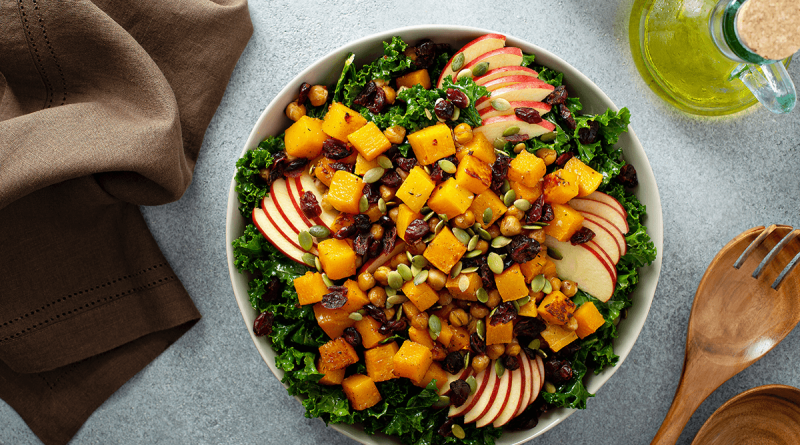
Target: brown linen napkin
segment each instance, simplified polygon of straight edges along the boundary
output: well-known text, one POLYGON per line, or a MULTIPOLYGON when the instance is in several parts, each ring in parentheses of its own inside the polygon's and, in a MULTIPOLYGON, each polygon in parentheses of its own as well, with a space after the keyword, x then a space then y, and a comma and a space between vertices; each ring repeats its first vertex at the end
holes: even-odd
POLYGON ((188 187, 205 131, 218 105, 234 67, 252 32, 246 0, 172 0, 165 2, 20 0, 0 2, 0 397, 12 406, 45 444, 66 444, 101 403, 191 327, 201 317, 148 231, 137 205, 155 205, 178 199, 188 187))

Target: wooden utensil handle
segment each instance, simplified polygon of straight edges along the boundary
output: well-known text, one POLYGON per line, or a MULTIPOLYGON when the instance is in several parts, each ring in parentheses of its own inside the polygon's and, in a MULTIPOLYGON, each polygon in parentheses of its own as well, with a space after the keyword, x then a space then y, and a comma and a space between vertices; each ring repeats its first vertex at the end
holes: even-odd
POLYGON ((714 389, 706 392, 698 388, 690 388, 694 385, 685 385, 683 378, 679 385, 672 403, 666 417, 656 435, 650 445, 674 445, 677 441, 688 421, 699 406, 714 389))

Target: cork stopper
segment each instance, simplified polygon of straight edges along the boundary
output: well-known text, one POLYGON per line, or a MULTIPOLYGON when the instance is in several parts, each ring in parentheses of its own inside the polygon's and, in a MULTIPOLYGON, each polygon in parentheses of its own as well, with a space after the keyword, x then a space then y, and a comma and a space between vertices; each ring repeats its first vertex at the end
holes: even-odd
POLYGON ((779 60, 790 56, 800 49, 800 0, 749 0, 739 9, 736 20, 737 31, 741 40, 750 50, 766 59, 779 60))

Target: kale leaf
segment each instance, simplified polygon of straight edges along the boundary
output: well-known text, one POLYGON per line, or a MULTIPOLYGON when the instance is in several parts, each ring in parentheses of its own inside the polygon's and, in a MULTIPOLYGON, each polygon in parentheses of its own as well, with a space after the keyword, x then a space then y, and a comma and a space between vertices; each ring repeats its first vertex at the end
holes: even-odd
POLYGON ((258 206, 260 202, 269 192, 265 182, 260 176, 260 171, 272 165, 273 155, 285 149, 283 133, 277 137, 269 136, 255 148, 246 152, 236 163, 237 170, 235 175, 236 183, 235 189, 240 203, 239 209, 242 216, 249 218, 252 213, 252 209, 258 206))

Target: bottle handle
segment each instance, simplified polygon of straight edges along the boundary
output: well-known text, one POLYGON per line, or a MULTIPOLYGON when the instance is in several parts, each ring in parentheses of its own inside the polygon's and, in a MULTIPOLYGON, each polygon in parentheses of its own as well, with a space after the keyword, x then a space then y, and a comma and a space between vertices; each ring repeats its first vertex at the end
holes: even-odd
POLYGON ((791 112, 796 103, 796 89, 782 61, 776 61, 762 65, 744 64, 738 65, 731 74, 731 79, 738 78, 743 82, 763 106, 773 113, 781 114, 791 112))

